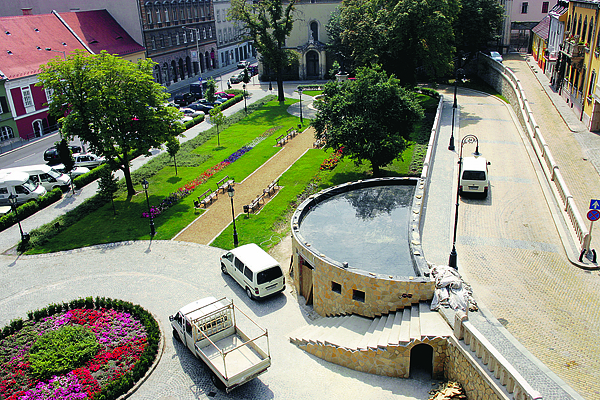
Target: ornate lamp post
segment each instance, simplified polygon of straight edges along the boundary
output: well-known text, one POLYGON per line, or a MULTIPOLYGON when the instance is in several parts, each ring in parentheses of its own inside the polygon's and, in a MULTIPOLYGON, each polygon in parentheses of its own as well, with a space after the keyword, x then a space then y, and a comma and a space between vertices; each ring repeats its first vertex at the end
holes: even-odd
POLYGON ((469 143, 475 143, 476 147, 474 155, 479 156, 480 154, 478 150, 478 138, 474 135, 466 135, 461 141, 461 145, 459 155, 459 164, 458 181, 456 197, 456 205, 455 216, 453 232, 453 244, 451 252, 449 257, 449 261, 448 265, 452 268, 458 270, 457 263, 457 254, 455 245, 456 241, 457 232, 458 214, 459 207, 460 187, 460 179, 462 171, 462 156, 463 148, 464 144, 469 143))
POLYGON ((453 151, 455 150, 454 139, 454 132, 455 114, 457 107, 457 83, 460 75, 461 77, 463 72, 462 68, 458 68, 455 73, 454 92, 454 98, 452 116, 452 126, 450 142, 448 148, 449 150, 453 151))
POLYGON ((188 26, 182 26, 182 29, 195 31, 196 41, 196 50, 197 50, 196 54, 198 65, 198 71, 200 75, 201 78, 202 76, 202 70, 200 60, 199 46, 200 34, 200 29, 198 28, 186 27, 188 26))
POLYGON ((243 91, 244 91, 243 95, 244 99, 244 104, 245 112, 247 115, 247 111, 246 94, 246 85, 244 82, 243 87, 243 91))
POLYGON ((227 191, 231 201, 232 218, 233 222, 233 235, 234 247, 237 247, 239 242, 238 241, 238 236, 236 228, 235 219, 234 206, 233 199, 235 192, 235 191, 231 185, 230 185, 227 191))
POLYGON ((142 182, 143 187, 145 191, 147 203, 148 210, 148 214, 150 218, 150 225, 151 237, 153 237, 156 233, 155 227, 153 219, 153 215, 151 212, 151 210, 149 202, 148 192, 147 192, 149 185, 148 181, 145 178, 142 182))
POLYGON ((303 123, 303 118, 302 101, 302 91, 303 91, 302 87, 299 87, 298 89, 300 100, 300 120, 301 126, 303 123))
POLYGON ((21 237, 21 241, 25 242, 29 240, 29 234, 23 232, 19 216, 18 217, 17 206, 17 196, 13 194, 11 194, 8 198, 11 207, 15 213, 15 214, 19 228, 21 237))

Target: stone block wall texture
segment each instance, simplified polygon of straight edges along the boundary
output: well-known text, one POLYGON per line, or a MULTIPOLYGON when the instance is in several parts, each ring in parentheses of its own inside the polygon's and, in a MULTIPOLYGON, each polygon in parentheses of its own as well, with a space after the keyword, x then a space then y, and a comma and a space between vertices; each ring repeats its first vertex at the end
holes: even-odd
POLYGON ((426 338, 422 341, 415 341, 411 342, 405 346, 389 346, 375 350, 351 350, 335 346, 310 343, 298 346, 302 349, 324 360, 355 370, 368 373, 393 377, 410 378, 410 358, 412 348, 420 344, 425 344, 430 345, 433 349, 433 377, 441 380, 444 376, 444 367, 447 362, 446 357, 446 351, 447 343, 446 339, 440 338, 426 338))
POLYGON ((427 277, 410 277, 402 278, 386 277, 355 270, 341 268, 333 264, 325 257, 320 257, 308 250, 293 237, 292 244, 294 258, 293 263, 293 274, 294 284, 299 293, 301 284, 299 256, 315 268, 312 272, 313 290, 313 308, 320 316, 330 316, 348 314, 355 314, 371 318, 392 312, 433 298, 435 282, 427 277), (364 292, 364 301, 353 300, 355 290, 364 292), (332 282, 338 283, 341 287, 341 293, 337 293, 332 290, 332 282))
POLYGON ((458 382, 461 384, 469 400, 506 400, 510 399, 497 386, 486 373, 480 368, 478 363, 466 352, 461 349, 456 341, 453 337, 448 339, 446 350, 446 356, 445 375, 447 379, 458 382))

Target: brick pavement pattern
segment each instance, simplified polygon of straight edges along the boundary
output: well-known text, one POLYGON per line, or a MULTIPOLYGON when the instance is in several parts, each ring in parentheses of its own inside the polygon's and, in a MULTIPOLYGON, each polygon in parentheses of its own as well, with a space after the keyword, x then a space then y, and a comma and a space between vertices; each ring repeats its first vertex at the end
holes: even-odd
MULTIPOLYGON (((300 157, 311 147, 314 141, 314 129, 311 127, 306 129, 287 142, 282 149, 273 156, 259 168, 241 182, 235 184, 234 206, 236 218, 243 213, 243 205, 249 204, 272 182, 279 177, 300 157)), ((221 193, 218 200, 209 205, 206 211, 184 230, 174 238, 174 240, 192 242, 202 244, 210 244, 216 236, 232 222, 231 205, 228 195, 221 193)), ((271 197, 265 196, 265 205, 271 197)))
MULTIPOLYGON (((530 146, 521 139, 522 135, 509 107, 494 97, 460 89, 458 100, 460 111, 460 137, 474 133, 479 139, 479 149, 492 164, 490 168, 491 192, 488 200, 460 199, 457 245, 460 272, 473 287, 476 296, 521 344, 568 384, 587 399, 600 399, 597 383, 600 379, 600 364, 598 336, 600 298, 597 294, 600 287, 599 273, 584 271, 570 264, 566 256, 552 218, 556 206, 545 197, 549 189, 543 180, 539 180, 539 165, 526 150, 530 146)), ((429 202, 422 242, 428 261, 446 264, 451 246, 450 242, 446 251, 440 251, 435 218, 431 218, 429 202)), ((551 104, 546 104, 549 110, 536 118, 560 130, 560 121, 552 121, 551 115, 556 113, 551 104)), ((542 133, 549 143, 551 132, 542 128, 542 133)), ((517 354, 511 361, 518 366, 522 356, 517 354)), ((473 150, 466 145, 462 156, 468 156, 473 150)), ((585 178, 574 173, 569 178, 579 181, 585 178)), ((435 163, 447 155, 437 153, 435 163)), ((533 99, 543 110, 542 99, 533 99)), ((453 93, 446 91, 444 95, 451 99, 453 93)), ((436 201, 430 198, 433 210, 436 201)), ((571 152, 582 152, 576 147, 571 152)), ((458 172, 455 164, 455 178, 458 172)))

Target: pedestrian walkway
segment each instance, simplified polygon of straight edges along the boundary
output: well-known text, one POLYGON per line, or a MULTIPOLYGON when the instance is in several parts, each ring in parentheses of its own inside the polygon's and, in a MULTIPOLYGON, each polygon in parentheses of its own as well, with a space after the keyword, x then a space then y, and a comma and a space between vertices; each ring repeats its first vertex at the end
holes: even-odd
MULTIPOLYGON (((264 189, 272 182, 277 179, 299 158, 311 147, 314 141, 314 128, 307 128, 285 144, 283 148, 249 176, 241 182, 235 184, 235 216, 243 214, 243 206, 251 203, 257 196, 262 194, 264 189)), ((203 244, 210 244, 216 236, 232 222, 231 205, 227 194, 221 194, 218 200, 209 205, 207 210, 173 239, 175 240, 186 241, 203 244)), ((271 198, 265 196, 264 201, 268 202, 271 198)))

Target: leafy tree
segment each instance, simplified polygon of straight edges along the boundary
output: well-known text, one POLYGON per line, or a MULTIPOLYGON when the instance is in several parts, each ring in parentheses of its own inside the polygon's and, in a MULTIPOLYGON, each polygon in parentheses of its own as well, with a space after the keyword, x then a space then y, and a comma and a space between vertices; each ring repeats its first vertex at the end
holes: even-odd
POLYGON ((250 75, 247 68, 244 68, 243 73, 242 81, 246 84, 248 84, 250 81, 250 75))
POLYGON ((173 158, 174 162, 175 170, 175 175, 177 175, 177 168, 176 155, 180 148, 180 144, 179 140, 175 137, 171 137, 167 140, 166 145, 167 151, 169 155, 173 158))
POLYGON ((455 51, 453 25, 460 7, 460 0, 431 0, 426 2, 415 0, 344 0, 339 20, 340 28, 341 44, 351 49, 351 57, 357 67, 379 64, 386 70, 396 75, 405 86, 415 85, 418 69, 433 78, 445 75, 453 69, 452 58, 455 51))
POLYGON ((211 78, 207 81, 206 98, 209 102, 213 103, 216 99, 216 83, 212 77, 209 77, 211 78))
POLYGON ((356 79, 342 82, 329 81, 325 87, 323 100, 317 100, 314 104, 318 112, 312 124, 316 131, 316 138, 325 137, 326 148, 336 149, 343 147, 343 154, 359 164, 364 160, 370 162, 375 176, 380 175, 380 168, 398 158, 405 149, 415 123, 423 118, 423 111, 414 94, 401 87, 399 80, 392 76, 388 77, 380 67, 372 68, 359 68, 356 79))
POLYGON ((100 179, 98 182, 98 192, 103 198, 112 200, 111 201, 114 215, 116 215, 116 211, 114 203, 114 195, 118 188, 118 179, 114 176, 113 171, 109 168, 102 168, 101 171, 100 179))
POLYGON ((216 126, 217 130, 218 146, 220 146, 220 144, 219 127, 225 123, 226 118, 222 111, 220 106, 217 106, 210 110, 211 120, 216 126))
POLYGON ((341 10, 338 6, 331 14, 329 22, 325 26, 328 36, 328 43, 326 44, 328 52, 334 55, 336 60, 333 64, 334 71, 330 70, 329 72, 332 78, 341 70, 347 72, 351 72, 351 68, 353 64, 352 57, 352 48, 347 44, 342 41, 342 37, 343 29, 341 23, 341 10))
POLYGON ((285 98, 283 86, 283 71, 296 57, 295 53, 285 48, 285 39, 291 33, 293 26, 293 13, 297 0, 290 0, 285 2, 285 8, 283 0, 264 0, 260 1, 248 0, 232 0, 230 9, 228 13, 228 18, 241 24, 250 38, 254 41, 254 45, 260 54, 261 61, 266 67, 275 72, 278 91, 278 101, 283 102, 285 98))
POLYGON ((149 155, 149 149, 159 146, 169 138, 178 135, 183 130, 178 109, 167 105, 168 95, 160 84, 154 82, 152 72, 155 63, 148 59, 139 60, 135 63, 119 58, 104 51, 99 54, 91 55, 82 51, 71 53, 66 61, 55 59, 42 66, 38 85, 54 92, 49 106, 51 114, 60 117, 63 133, 68 140, 78 136, 89 144, 92 151, 114 162, 124 174, 128 195, 132 197, 135 193, 130 172, 131 155, 135 152, 149 155))
POLYGON ((487 48, 490 42, 498 39, 503 20, 504 10, 500 2, 493 0, 461 0, 462 5, 454 26, 457 51, 464 54, 470 53, 472 55, 479 51, 487 48))
POLYGON ((63 138, 63 139, 55 143, 58 153, 60 161, 64 166, 65 170, 69 175, 71 184, 71 188, 74 194, 73 178, 72 180, 71 171, 73 170, 75 163, 72 153, 67 140, 63 138))

